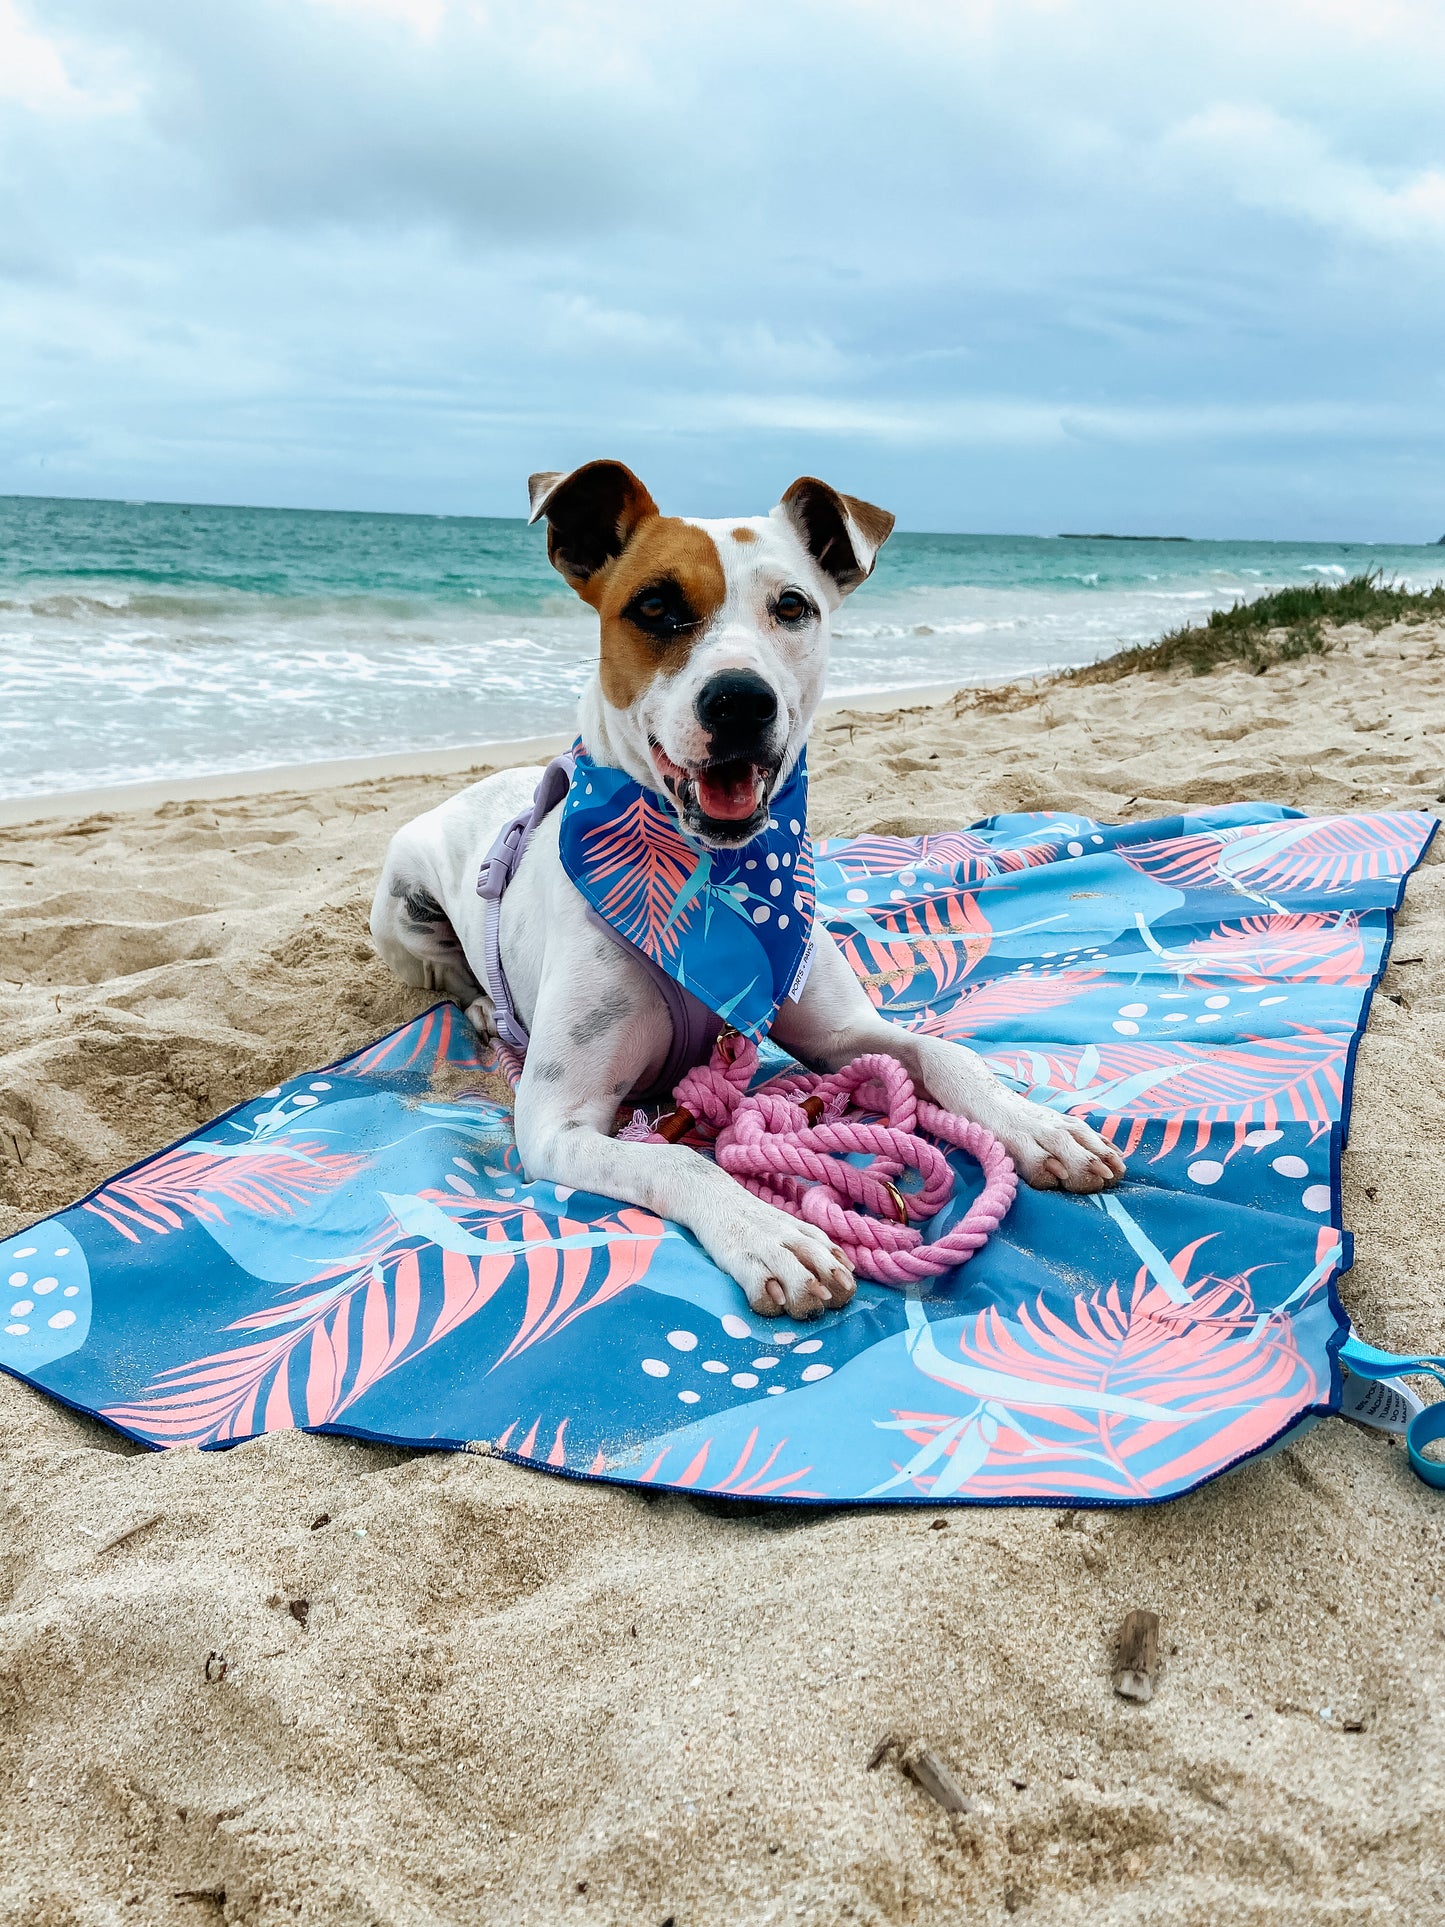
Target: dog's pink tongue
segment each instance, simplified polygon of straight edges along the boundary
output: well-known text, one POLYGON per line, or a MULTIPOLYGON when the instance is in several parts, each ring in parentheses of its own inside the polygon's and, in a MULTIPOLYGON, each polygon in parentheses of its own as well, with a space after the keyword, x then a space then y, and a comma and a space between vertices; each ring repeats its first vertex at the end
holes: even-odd
POLYGON ((752 815, 757 806, 759 786, 757 769, 750 763, 724 766, 695 778, 698 798, 704 812, 715 820, 728 821, 742 821, 752 815))

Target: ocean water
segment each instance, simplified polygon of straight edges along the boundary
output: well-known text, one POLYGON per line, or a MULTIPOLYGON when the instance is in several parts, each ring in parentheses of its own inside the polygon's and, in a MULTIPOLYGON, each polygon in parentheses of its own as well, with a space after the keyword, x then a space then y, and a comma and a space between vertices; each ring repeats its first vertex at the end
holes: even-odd
MULTIPOLYGON (((385 515, 0 497, 0 797, 535 735, 568 729, 595 656, 595 620, 546 564, 543 530, 509 519, 385 515)), ((987 680, 1083 662, 1151 638, 1203 612, 1290 582, 1341 578, 1370 567, 1419 587, 1445 577, 1445 551, 1361 544, 1149 541, 898 533, 884 549, 874 576, 836 615, 830 695, 987 680)))

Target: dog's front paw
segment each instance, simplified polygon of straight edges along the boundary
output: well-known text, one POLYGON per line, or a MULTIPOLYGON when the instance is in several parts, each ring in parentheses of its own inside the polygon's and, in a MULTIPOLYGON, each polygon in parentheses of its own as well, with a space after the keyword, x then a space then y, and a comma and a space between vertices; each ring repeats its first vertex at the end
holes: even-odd
POLYGON ((1118 1151, 1086 1122, 1025 1100, 995 1129, 1022 1178, 1035 1189, 1063 1189, 1075 1193, 1090 1193, 1109 1188, 1124 1175, 1125 1163, 1118 1151))
POLYGON ((489 995, 482 993, 468 1006, 464 1014, 481 1041, 486 1042, 491 1040, 495 1033, 494 1010, 492 1000, 489 995))
POLYGON ((794 1318, 809 1318, 826 1309, 836 1309, 850 1301, 856 1291, 856 1280, 842 1252, 818 1229, 793 1217, 743 1191, 735 1209, 730 1209, 726 1226, 716 1240, 708 1240, 710 1256, 740 1284, 754 1313, 768 1318, 785 1313, 794 1318))

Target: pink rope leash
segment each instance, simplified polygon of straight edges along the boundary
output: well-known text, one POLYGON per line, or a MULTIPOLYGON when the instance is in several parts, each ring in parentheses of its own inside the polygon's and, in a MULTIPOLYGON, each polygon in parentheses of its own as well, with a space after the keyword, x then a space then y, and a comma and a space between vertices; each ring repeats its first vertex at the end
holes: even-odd
POLYGON ((901 1287, 944 1272, 972 1258, 997 1228, 1014 1200, 1018 1180, 1003 1144, 984 1128, 919 1098, 905 1069, 890 1056, 864 1055, 834 1074, 802 1074, 747 1093, 759 1059, 756 1045, 735 1033, 723 1033, 708 1064, 689 1071, 675 1088, 676 1112, 651 1129, 639 1112, 620 1135, 646 1142, 672 1142, 692 1127, 713 1140, 716 1161, 755 1195, 823 1231, 843 1251, 856 1275, 901 1287), (933 1218, 953 1194, 955 1178, 946 1156, 931 1139, 941 1139, 972 1156, 984 1170, 985 1189, 955 1226, 928 1245, 915 1223, 933 1218), (905 1195, 893 1181, 909 1168, 919 1173, 920 1187, 905 1195), (848 1153, 872 1154, 866 1168, 845 1161, 848 1153), (842 1116, 849 1109, 877 1114, 878 1122, 842 1116))

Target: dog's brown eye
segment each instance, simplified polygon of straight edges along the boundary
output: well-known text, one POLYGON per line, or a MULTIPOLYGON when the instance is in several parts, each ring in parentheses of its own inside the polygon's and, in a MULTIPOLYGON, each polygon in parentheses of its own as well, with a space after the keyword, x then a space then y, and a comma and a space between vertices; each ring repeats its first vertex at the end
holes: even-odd
POLYGON ((800 622, 812 614, 811 603, 800 593, 793 590, 785 590, 777 599, 774 605, 774 613, 778 620, 788 624, 800 622))
POLYGON ((663 641, 671 640, 696 626, 686 595, 679 584, 666 580, 643 588, 635 595, 624 611, 626 618, 656 640, 663 641))

